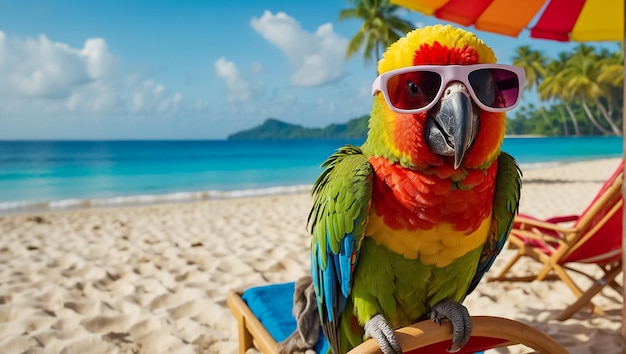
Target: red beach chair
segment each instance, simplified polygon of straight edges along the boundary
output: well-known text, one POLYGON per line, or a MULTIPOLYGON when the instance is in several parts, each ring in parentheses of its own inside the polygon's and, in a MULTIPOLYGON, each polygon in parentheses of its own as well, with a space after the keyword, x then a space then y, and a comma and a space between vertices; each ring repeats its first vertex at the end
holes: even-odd
POLYGON ((624 170, 622 161, 615 172, 604 184, 589 206, 579 215, 553 217, 546 220, 539 220, 527 215, 518 215, 509 238, 509 246, 518 250, 515 255, 496 277, 488 279, 488 281, 506 280, 511 281, 522 281, 543 280, 553 273, 568 286, 578 299, 557 316, 557 320, 564 320, 569 318, 584 306, 589 305, 595 314, 605 314, 590 301, 608 284, 622 295, 624 290, 614 280, 622 271, 623 190, 624 170), (543 264, 543 268, 538 274, 525 277, 507 277, 506 274, 521 257, 529 257, 543 264), (602 277, 597 278, 570 267, 575 264, 597 264, 604 273, 602 277), (585 290, 581 289, 565 270, 580 273, 593 280, 594 284, 585 290))

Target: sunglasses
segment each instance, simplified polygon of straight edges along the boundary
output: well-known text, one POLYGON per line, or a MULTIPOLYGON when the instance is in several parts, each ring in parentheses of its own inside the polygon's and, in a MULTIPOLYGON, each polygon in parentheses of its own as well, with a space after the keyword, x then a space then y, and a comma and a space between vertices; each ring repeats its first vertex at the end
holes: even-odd
POLYGON ((504 112, 515 108, 519 103, 525 81, 525 74, 523 69, 514 66, 501 64, 476 64, 474 65, 422 65, 402 68, 383 73, 376 78, 372 87, 372 96, 381 92, 390 108, 397 113, 414 114, 429 110, 438 102, 449 82, 458 81, 465 85, 477 106, 483 110, 491 112, 504 112))

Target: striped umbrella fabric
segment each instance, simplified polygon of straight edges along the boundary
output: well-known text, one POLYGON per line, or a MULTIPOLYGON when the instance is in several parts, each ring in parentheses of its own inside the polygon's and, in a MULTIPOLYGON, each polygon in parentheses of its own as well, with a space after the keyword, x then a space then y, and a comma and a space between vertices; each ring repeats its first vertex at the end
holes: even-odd
POLYGON ((624 40, 624 0, 459 0, 391 0, 392 3, 429 15, 465 26, 473 25, 475 29, 517 37, 522 30, 526 29, 530 31, 530 36, 534 38, 549 39, 559 41, 613 41, 624 40), (532 20, 538 18, 537 22, 531 25, 532 20))

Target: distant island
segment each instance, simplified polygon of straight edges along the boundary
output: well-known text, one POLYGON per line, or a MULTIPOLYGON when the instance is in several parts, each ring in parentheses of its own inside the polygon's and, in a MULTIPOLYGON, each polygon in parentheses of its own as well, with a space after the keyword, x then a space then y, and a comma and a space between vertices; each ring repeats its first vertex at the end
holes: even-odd
POLYGON ((310 128, 299 125, 287 123, 273 118, 269 118, 259 126, 232 134, 228 136, 228 140, 280 140, 303 139, 365 139, 367 134, 369 116, 365 115, 351 120, 344 124, 332 124, 322 128, 310 128))

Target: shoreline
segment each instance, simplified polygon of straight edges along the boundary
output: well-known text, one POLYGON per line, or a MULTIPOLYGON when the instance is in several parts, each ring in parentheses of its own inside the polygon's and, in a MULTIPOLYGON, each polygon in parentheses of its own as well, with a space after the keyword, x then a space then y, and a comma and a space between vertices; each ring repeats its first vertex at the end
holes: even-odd
MULTIPOLYGON (((238 353, 237 325, 226 304, 226 292, 231 289, 242 291, 253 286, 294 281, 309 272, 310 240, 306 222, 313 198, 307 193, 273 195, 130 207, 85 209, 74 211, 5 215, 0 216, 0 313, 0 353, 38 352, 99 353, 238 353)), ((488 315, 508 318, 529 324, 551 336, 573 354, 620 353, 622 297, 609 287, 593 298, 594 303, 607 313, 600 317, 581 310, 570 319, 560 322, 550 318, 576 299, 564 283, 551 281, 521 283, 503 282, 489 283, 483 280, 463 302, 472 315, 488 315)), ((524 171, 520 211, 540 218, 557 215, 579 213, 586 207, 621 160, 617 158, 574 163, 524 171)), ((524 260, 512 270, 513 277, 539 273, 542 265, 524 260)), ((495 275, 512 256, 513 252, 505 247, 486 277, 495 275)), ((571 274, 580 287, 590 286, 590 280, 578 274, 571 274)))
MULTIPOLYGON (((127 195, 88 199, 72 198, 44 201, 0 201, 0 216, 8 215, 83 210, 98 209, 102 208, 135 207, 179 203, 188 203, 226 199, 283 195, 310 193, 312 186, 312 184, 302 184, 259 188, 230 190, 181 191, 177 192, 147 195, 127 195)), ((564 165, 597 161, 612 160, 617 158, 608 157, 595 159, 566 161, 556 161, 529 163, 520 163, 521 171, 528 171, 556 167, 564 165)))
POLYGON ((63 211, 71 211, 107 208, 152 206, 157 205, 179 203, 190 203, 215 200, 254 197, 262 197, 278 195, 287 195, 305 193, 310 193, 312 185, 294 185, 285 186, 225 191, 213 190, 194 192, 179 192, 163 194, 143 195, 133 195, 91 199, 66 199, 40 202, 30 201, 0 202, 0 216, 8 215, 63 211))

